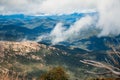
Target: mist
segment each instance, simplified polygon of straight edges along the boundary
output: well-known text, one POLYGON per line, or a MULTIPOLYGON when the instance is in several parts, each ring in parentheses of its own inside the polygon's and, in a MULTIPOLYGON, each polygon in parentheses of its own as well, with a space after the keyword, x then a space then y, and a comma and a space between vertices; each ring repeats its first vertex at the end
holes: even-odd
POLYGON ((120 17, 120 0, 102 0, 98 2, 97 10, 98 10, 99 15, 99 19, 97 24, 96 27, 102 30, 100 34, 98 35, 99 37, 102 36, 107 36, 111 34, 112 35, 119 35, 120 33, 120 19, 119 21, 120 17))
POLYGON ((82 12, 86 13, 90 13, 97 12, 96 18, 98 15, 97 21, 98 22, 94 23, 95 21, 95 17, 88 15, 81 18, 70 26, 70 28, 66 29, 63 23, 60 23, 60 22, 56 24, 55 28, 51 31, 49 35, 47 34, 46 36, 45 34, 41 36, 38 37, 38 40, 43 40, 41 39, 49 37, 54 45, 60 42, 65 41, 69 39, 74 39, 78 36, 82 36, 79 33, 82 31, 80 30, 86 29, 93 26, 91 25, 94 24, 94 27, 99 29, 101 30, 99 34, 96 36, 100 37, 105 36, 112 35, 116 36, 120 34, 120 0, 74 0, 76 1, 70 0, 58 0, 60 1, 52 0, 17 0, 18 1, 14 0, 9 1, 7 0, 1 0, 0 3, 0 14, 21 14, 19 13, 25 14, 36 15, 40 15, 41 13, 46 14, 52 15, 55 14, 59 15, 60 14, 69 14, 77 12, 78 13, 82 13, 82 12))
POLYGON ((77 21, 72 25, 68 28, 64 28, 66 27, 62 25, 65 25, 62 23, 57 23, 55 27, 51 32, 49 36, 51 39, 51 43, 54 45, 58 43, 63 41, 75 39, 77 37, 81 35, 79 35, 81 31, 81 30, 89 28, 91 25, 91 28, 94 23, 93 21, 94 21, 92 17, 90 16, 86 16, 84 17, 83 17, 77 21))

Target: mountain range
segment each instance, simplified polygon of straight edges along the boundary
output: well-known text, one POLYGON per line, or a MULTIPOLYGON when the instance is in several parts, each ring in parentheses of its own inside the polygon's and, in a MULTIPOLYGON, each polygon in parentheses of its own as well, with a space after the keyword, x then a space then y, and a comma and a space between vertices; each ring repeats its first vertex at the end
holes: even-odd
MULTIPOLYGON (((13 69, 13 70, 18 72, 22 72, 26 71, 27 75, 26 76, 30 79, 28 80, 32 80, 32 77, 37 77, 43 73, 51 68, 51 67, 60 66, 64 67, 67 71, 67 72, 70 76, 70 80, 74 80, 76 79, 80 80, 86 77, 87 76, 82 76, 86 73, 83 73, 87 67, 90 70, 96 70, 95 68, 89 67, 80 63, 80 60, 86 59, 90 59, 100 61, 104 61, 107 56, 106 52, 110 50, 109 44, 113 44, 117 45, 120 39, 120 35, 116 36, 109 35, 109 36, 98 37, 99 31, 101 30, 94 27, 89 27, 91 28, 83 29, 80 33, 76 34, 79 35, 73 39, 65 40, 53 45, 52 42, 51 37, 49 36, 55 27, 59 22, 63 23, 64 28, 67 29, 77 21, 87 15, 92 16, 97 15, 96 11, 93 13, 75 13, 71 14, 55 15, 39 15, 35 16, 19 14, 11 15, 0 15, 0 58, 1 60, 0 65, 7 69, 13 69), (37 39, 40 38, 42 39, 37 39)), ((96 25, 91 25, 94 26, 96 25)))
MULTIPOLYGON (((0 40, 11 41, 17 41, 30 40, 39 42, 51 45, 51 39, 50 37, 46 37, 40 40, 37 40, 38 38, 39 37, 50 34, 50 33, 54 28, 57 23, 61 22, 63 23, 65 28, 69 28, 71 24, 72 25, 78 20, 87 15, 93 16, 98 14, 94 12, 95 13, 78 13, 58 15, 45 15, 33 16, 20 14, 12 15, 0 15, 0 40)), ((119 36, 115 36, 98 37, 97 35, 99 34, 100 30, 93 27, 89 27, 91 28, 86 29, 82 31, 81 30, 80 36, 75 37, 75 39, 64 41, 61 42, 55 45, 60 45, 72 47, 85 49, 88 50, 104 50, 109 49, 106 46, 106 40, 107 42, 111 42, 111 40, 113 40, 117 38, 119 38, 119 36)), ((79 36, 79 33, 78 34, 79 36)))

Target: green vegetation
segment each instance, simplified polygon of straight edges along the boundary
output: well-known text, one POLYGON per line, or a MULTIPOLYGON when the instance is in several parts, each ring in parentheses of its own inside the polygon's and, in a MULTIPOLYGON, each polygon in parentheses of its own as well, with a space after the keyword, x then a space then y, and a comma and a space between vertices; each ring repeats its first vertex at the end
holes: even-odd
POLYGON ((1 76, 5 77, 3 76, 7 75, 9 79, 6 80, 11 80, 11 78, 15 78, 17 77, 20 79, 18 80, 22 80, 22 78, 25 78, 25 80, 59 80, 69 80, 67 79, 74 80, 102 80, 96 77, 96 75, 90 75, 86 73, 85 74, 86 69, 90 70, 91 71, 100 71, 102 72, 104 70, 94 68, 94 67, 82 64, 81 62, 80 64, 80 60, 87 59, 97 60, 96 59, 96 54, 99 57, 101 57, 102 54, 90 53, 83 53, 85 54, 78 53, 74 54, 70 53, 67 52, 69 51, 64 51, 56 49, 50 49, 48 46, 44 48, 42 47, 39 51, 35 52, 26 53, 18 54, 13 51, 10 45, 10 49, 6 49, 3 56, 0 56, 0 70, 0 76, 1 76), (1 72, 5 70, 7 70, 9 71, 5 74, 4 74, 1 72), (91 77, 96 78, 96 79, 93 79, 89 77, 91 77), (56 66, 61 66, 64 68, 58 67, 56 66), (11 71, 14 73, 16 73, 17 74, 12 74, 11 71), (51 69, 52 68, 54 69, 51 69), (49 70, 50 69, 52 70, 49 70))

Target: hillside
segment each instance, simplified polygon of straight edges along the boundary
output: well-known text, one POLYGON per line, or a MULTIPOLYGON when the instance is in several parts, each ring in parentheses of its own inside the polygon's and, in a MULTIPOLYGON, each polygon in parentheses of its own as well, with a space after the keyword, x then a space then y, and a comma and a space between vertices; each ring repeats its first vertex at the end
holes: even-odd
POLYGON ((57 66, 63 67, 70 76, 70 80, 76 80, 74 79, 82 80, 92 75, 90 75, 85 73, 86 69, 90 70, 91 71, 98 71, 100 70, 83 64, 79 61, 85 59, 101 61, 106 61, 107 56, 106 52, 110 50, 109 45, 112 44, 118 45, 117 44, 120 40, 120 36, 108 35, 109 36, 98 37, 98 34, 102 31, 94 26, 96 25, 94 24, 89 27, 85 28, 80 28, 79 24, 77 27, 76 23, 77 25, 80 19, 84 20, 84 16, 89 15, 90 16, 99 15, 95 12, 92 13, 75 13, 69 14, 55 15, 35 16, 30 16, 22 14, 8 15, 0 15, 0 63, 1 71, 12 71, 23 74, 30 80, 32 80, 32 78, 37 78, 42 74, 49 70, 49 69, 53 68, 57 66), (58 43, 54 44, 53 45, 54 40, 58 41, 58 43), (63 23, 59 27, 58 23, 63 23), (78 27, 80 29, 74 29, 78 27), (52 35, 52 32, 56 32, 54 33, 52 35), (61 41, 59 43, 59 40, 63 40, 61 41), (57 29, 59 30, 54 30, 57 29), (67 39, 65 38, 68 37, 67 39))
MULTIPOLYGON (((7 71, 11 71, 18 72, 22 74, 26 74, 26 77, 30 79, 28 80, 32 80, 32 78, 38 78, 41 74, 54 67, 59 66, 60 66, 66 69, 67 73, 70 75, 70 79, 77 79, 82 80, 79 78, 83 78, 86 76, 82 76, 85 74, 83 73, 82 73, 87 67, 80 63, 80 60, 85 59, 96 59, 94 58, 101 55, 99 55, 95 56, 95 53, 90 52, 80 49, 74 49, 70 48, 66 49, 62 46, 55 47, 49 46, 42 44, 30 41, 19 42, 1 41, 0 44, 1 50, 0 57, 1 61, 0 63, 1 71, 5 72, 7 71)), ((101 56, 102 58, 102 55, 101 56)))

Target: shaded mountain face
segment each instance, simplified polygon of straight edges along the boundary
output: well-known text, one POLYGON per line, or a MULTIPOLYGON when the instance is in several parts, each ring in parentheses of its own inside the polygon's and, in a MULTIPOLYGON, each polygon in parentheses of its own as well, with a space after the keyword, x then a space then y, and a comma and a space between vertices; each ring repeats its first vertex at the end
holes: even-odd
MULTIPOLYGON (((39 16, 31 16, 19 14, 20 15, 0 15, 0 40, 11 41, 22 41, 29 40, 36 41, 36 40, 41 43, 42 43, 50 45, 52 44, 51 41, 51 37, 49 37, 49 35, 54 28, 57 23, 61 22, 65 25, 63 25, 66 29, 68 28, 72 25, 78 20, 87 15, 93 16, 98 14, 96 13, 72 13, 74 14, 61 15, 57 15, 39 16), (38 40, 37 39, 40 37, 42 37, 42 39, 38 40), (45 39, 44 37, 45 34, 45 39)), ((111 40, 115 39, 112 37, 97 37, 98 33, 99 35, 100 30, 95 28, 96 27, 90 27, 89 29, 83 30, 79 33, 76 35, 81 35, 73 38, 75 39, 72 39, 60 42, 57 44, 55 45, 60 45, 68 47, 79 48, 87 50, 92 50, 98 51, 102 50, 106 50, 109 48, 106 46, 106 42, 111 42, 111 40)), ((119 36, 116 37, 114 37, 119 39, 119 36)))
POLYGON ((72 24, 77 20, 84 16, 90 14, 88 15, 94 14, 96 13, 72 13, 74 14, 62 15, 57 15, 41 16, 30 16, 19 14, 21 15, 0 15, 0 39, 3 40, 23 40, 21 39, 26 38, 30 40, 34 40, 37 37, 41 35, 46 34, 48 33, 48 35, 58 22, 60 22, 64 23, 65 26, 68 27, 72 24), (20 37, 17 37, 18 36, 20 37))

